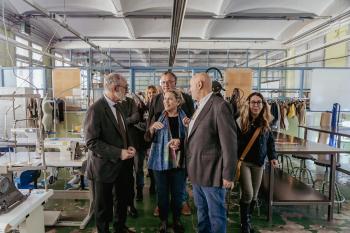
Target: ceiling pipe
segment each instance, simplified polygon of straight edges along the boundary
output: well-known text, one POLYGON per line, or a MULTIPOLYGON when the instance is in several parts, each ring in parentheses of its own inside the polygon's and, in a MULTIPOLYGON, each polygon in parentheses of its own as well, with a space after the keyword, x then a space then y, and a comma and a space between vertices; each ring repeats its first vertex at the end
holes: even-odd
POLYGON ((296 55, 284 58, 272 63, 262 66, 263 67, 269 67, 274 66, 299 57, 304 56, 311 53, 315 52, 319 50, 325 49, 325 48, 333 46, 350 40, 350 35, 348 35, 338 39, 324 44, 315 48, 307 50, 303 52, 296 55))
MULTIPOLYGON (((284 15, 278 14, 273 15, 271 14, 266 15, 242 14, 230 14, 222 16, 221 15, 205 14, 191 13, 187 13, 184 19, 199 20, 287 20, 285 21, 296 20, 302 21, 304 20, 325 19, 329 19, 329 16, 318 16, 311 14, 282 14, 284 15)), ((65 14, 65 17, 70 18, 89 18, 114 19, 112 18, 121 19, 171 19, 171 14, 151 12, 152 13, 124 13, 123 15, 107 14, 102 14, 99 12, 93 13, 87 13, 71 12, 67 13, 60 11, 52 11, 51 13, 59 14, 60 15, 65 14)), ((34 12, 27 12, 27 17, 46 17, 40 13, 34 12)))
POLYGON ((326 28, 332 24, 338 21, 348 19, 350 16, 350 10, 349 10, 332 18, 321 24, 303 33, 288 40, 284 42, 283 41, 283 45, 288 45, 286 44, 294 43, 302 39, 326 28))
POLYGON ((171 67, 174 65, 175 61, 176 54, 182 25, 184 19, 187 2, 187 0, 174 0, 173 4, 172 15, 172 19, 171 17, 172 22, 171 33, 170 43, 169 54, 169 67, 171 67))
POLYGON ((33 52, 43 55, 47 56, 56 60, 58 60, 71 65, 74 66, 82 66, 70 61, 68 61, 63 58, 55 56, 52 54, 36 49, 33 48, 29 46, 23 44, 11 38, 5 38, 7 37, 1 34, 0 35, 0 40, 2 40, 11 44, 17 47, 24 48, 22 49, 30 50, 33 52))
POLYGON ((99 46, 94 43, 90 41, 88 37, 84 36, 74 29, 68 25, 62 17, 56 14, 53 14, 48 11, 42 7, 32 0, 22 0, 26 3, 38 11, 43 14, 48 18, 58 24, 77 37, 105 56, 112 61, 116 63, 122 67, 123 68, 129 68, 119 62, 111 56, 105 51, 102 50, 99 46))

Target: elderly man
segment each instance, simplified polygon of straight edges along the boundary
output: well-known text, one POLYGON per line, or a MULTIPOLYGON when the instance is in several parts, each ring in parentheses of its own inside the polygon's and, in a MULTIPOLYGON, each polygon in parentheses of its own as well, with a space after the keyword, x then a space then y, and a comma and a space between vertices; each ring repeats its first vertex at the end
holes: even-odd
MULTIPOLYGON (((164 109, 164 105, 163 103, 164 97, 164 93, 170 90, 175 90, 176 88, 177 78, 175 74, 171 71, 167 71, 162 74, 160 81, 162 92, 159 94, 153 97, 152 101, 149 108, 149 114, 147 122, 148 127, 152 124, 150 123, 157 121, 159 117, 162 113, 164 109)), ((187 117, 190 118, 194 111, 194 104, 191 96, 185 93, 182 93, 182 96, 185 102, 181 105, 181 109, 185 112, 187 117)), ((185 179, 182 186, 183 200, 183 204, 181 212, 184 215, 191 215, 191 210, 186 200, 186 181, 185 179)), ((153 215, 158 216, 158 209, 156 208, 153 215)))
POLYGON ((89 152, 87 171, 88 178, 93 181, 94 191, 95 219, 98 233, 109 233, 109 222, 113 220, 113 195, 115 195, 118 201, 117 206, 117 212, 114 218, 114 231, 117 233, 131 232, 125 225, 127 213, 127 206, 129 193, 124 191, 128 189, 129 184, 132 180, 132 170, 133 160, 136 150, 131 145, 131 141, 127 131, 126 120, 124 119, 120 105, 120 101, 124 99, 127 86, 126 80, 119 74, 113 73, 105 77, 104 90, 104 96, 97 101, 88 109, 85 120, 84 129, 86 142, 89 152))
POLYGON ((198 107, 196 111, 189 122, 186 148, 188 176, 192 183, 195 204, 197 208, 198 228, 198 232, 203 233, 222 233, 226 232, 226 212, 224 203, 225 201, 225 189, 233 187, 233 182, 236 160, 237 162, 237 148, 236 129, 231 109, 227 102, 222 98, 217 96, 212 93, 212 85, 211 78, 205 73, 199 73, 194 75, 190 82, 190 87, 192 98, 198 102, 198 107))

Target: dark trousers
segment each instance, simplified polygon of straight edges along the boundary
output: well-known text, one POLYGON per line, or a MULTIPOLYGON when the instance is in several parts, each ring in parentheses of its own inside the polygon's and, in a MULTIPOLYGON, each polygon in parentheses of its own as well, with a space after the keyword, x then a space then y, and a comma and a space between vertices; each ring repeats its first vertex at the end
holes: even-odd
POLYGON ((136 155, 134 162, 135 171, 136 175, 136 185, 137 189, 143 189, 144 183, 144 162, 146 151, 140 149, 136 155))
POLYGON ((127 203, 130 193, 126 191, 131 179, 132 173, 130 174, 121 173, 113 183, 105 183, 97 181, 94 181, 94 186, 95 190, 94 194, 95 214, 96 225, 98 233, 109 233, 109 223, 113 220, 113 225, 115 233, 122 232, 126 222, 127 212, 127 203), (114 215, 113 213, 114 195, 116 202, 116 209, 114 215))
POLYGON ((169 196, 171 196, 171 208, 173 211, 173 219, 179 219, 181 214, 182 201, 182 197, 183 183, 185 180, 185 169, 170 169, 172 170, 161 171, 157 171, 153 170, 154 177, 156 183, 157 199, 161 221, 167 221, 168 217, 169 209, 169 204, 170 200, 169 196))

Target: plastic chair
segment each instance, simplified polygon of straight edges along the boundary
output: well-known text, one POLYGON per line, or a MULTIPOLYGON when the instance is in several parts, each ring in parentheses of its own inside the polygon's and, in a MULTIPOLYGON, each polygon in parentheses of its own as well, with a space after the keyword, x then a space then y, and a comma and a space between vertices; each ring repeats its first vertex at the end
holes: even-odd
POLYGON ((22 172, 20 175, 20 177, 15 179, 16 184, 19 189, 37 189, 37 180, 40 176, 41 175, 41 171, 39 170, 29 170, 22 172))

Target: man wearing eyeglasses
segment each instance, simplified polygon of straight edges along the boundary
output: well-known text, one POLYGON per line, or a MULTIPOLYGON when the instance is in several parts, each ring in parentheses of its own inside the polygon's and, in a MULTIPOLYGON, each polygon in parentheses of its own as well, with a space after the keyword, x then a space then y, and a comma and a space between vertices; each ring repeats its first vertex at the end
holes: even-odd
MULTIPOLYGON (((163 93, 161 93, 153 97, 149 110, 149 114, 147 122, 147 128, 154 122, 158 120, 164 109, 164 105, 163 103, 164 97, 164 93, 168 91, 176 89, 177 79, 176 75, 172 71, 168 71, 163 73, 160 79, 160 83, 161 87, 163 93)), ((191 118, 194 112, 194 104, 191 96, 187 94, 182 92, 182 96, 185 102, 179 107, 185 112, 187 117, 191 118)), ((186 184, 184 181, 183 189, 184 201, 182 211, 181 211, 183 215, 191 215, 191 211, 189 206, 186 200, 186 184)), ((154 215, 159 214, 155 210, 154 215)))
POLYGON ((89 150, 87 166, 87 175, 88 179, 92 180, 92 186, 94 210, 96 225, 98 233, 110 233, 109 228, 109 223, 113 221, 114 232, 121 233, 132 232, 126 225, 128 199, 130 194, 126 191, 132 181, 132 174, 133 159, 136 152, 128 132, 126 120, 123 115, 123 111, 120 102, 124 100, 127 86, 126 80, 120 75, 116 73, 111 73, 104 79, 104 95, 92 105, 90 107, 87 112, 84 124, 84 129, 86 144, 89 150), (117 211, 113 215, 113 198, 115 194, 117 201, 117 211))
MULTIPOLYGON (((153 98, 151 103, 150 105, 148 121, 147 120, 148 125, 149 125, 151 121, 156 121, 164 110, 163 99, 163 93, 172 90, 176 90, 177 79, 176 75, 172 72, 168 71, 163 73, 160 79, 161 90, 164 92, 157 95, 153 98)), ((182 93, 183 98, 185 103, 181 105, 181 109, 185 112, 188 118, 190 118, 194 112, 194 104, 191 96, 185 93, 182 93)))

